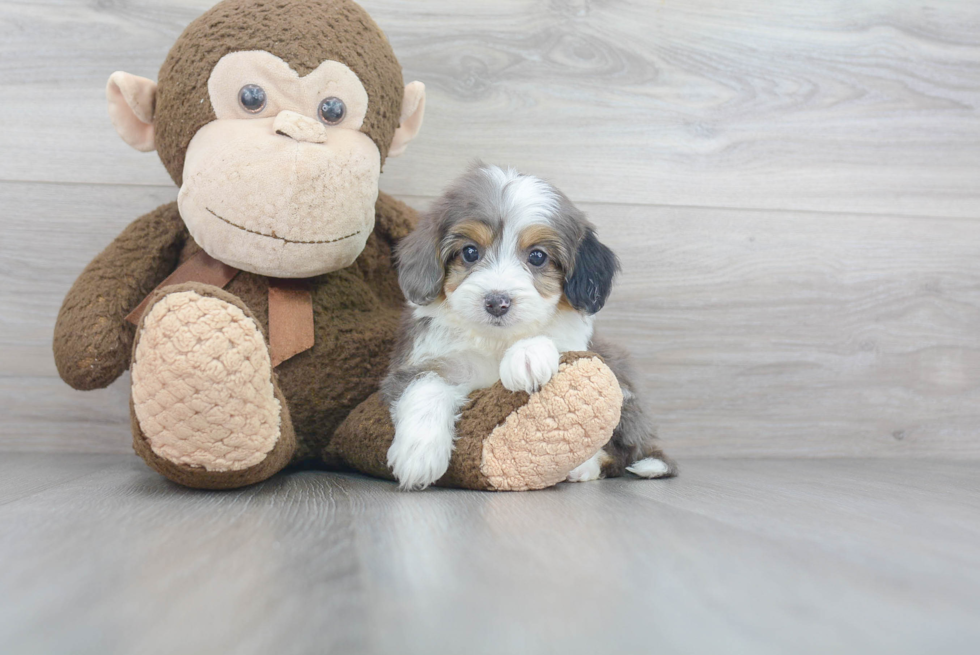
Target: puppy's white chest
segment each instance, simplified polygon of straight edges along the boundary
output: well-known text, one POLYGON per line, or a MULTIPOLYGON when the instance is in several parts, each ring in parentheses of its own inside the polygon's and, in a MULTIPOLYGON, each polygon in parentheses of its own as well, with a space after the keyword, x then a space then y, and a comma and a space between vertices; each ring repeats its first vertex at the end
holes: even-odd
POLYGON ((456 352, 455 356, 447 361, 444 375, 449 382, 465 387, 469 391, 492 386, 499 378, 499 369, 502 353, 499 356, 496 352, 474 349, 463 349, 456 352))

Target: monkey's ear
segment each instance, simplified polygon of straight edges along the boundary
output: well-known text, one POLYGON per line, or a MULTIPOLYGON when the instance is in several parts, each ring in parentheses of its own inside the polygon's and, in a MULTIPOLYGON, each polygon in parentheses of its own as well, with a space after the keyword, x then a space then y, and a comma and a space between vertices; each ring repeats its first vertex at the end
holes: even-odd
POLYGON ((157 84, 151 80, 123 72, 115 72, 110 76, 106 90, 110 118, 118 133, 127 144, 140 151, 147 152, 155 150, 155 142, 153 120, 157 88, 157 84))
POLYGON ((564 292, 570 303, 574 308, 593 315, 602 308, 611 291, 613 278, 620 268, 619 262, 615 254, 597 239, 594 231, 589 228, 576 253, 574 268, 564 283, 564 292))
POLYGON ((387 157, 397 157, 404 153, 408 145, 417 135, 422 125, 425 105, 425 85, 417 80, 405 86, 399 126, 396 130, 387 157))

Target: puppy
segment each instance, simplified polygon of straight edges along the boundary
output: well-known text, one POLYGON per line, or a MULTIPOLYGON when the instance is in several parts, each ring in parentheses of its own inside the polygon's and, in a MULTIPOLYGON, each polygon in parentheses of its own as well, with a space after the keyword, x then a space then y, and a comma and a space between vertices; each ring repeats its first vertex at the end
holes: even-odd
POLYGON ((559 352, 592 351, 602 355, 620 382, 624 398, 621 420, 607 446, 568 475, 569 481, 589 481, 630 472, 645 479, 674 475, 675 465, 655 446, 655 434, 637 402, 625 352, 593 337, 593 315, 603 307, 619 267, 616 256, 596 238, 595 228, 564 194, 540 179, 508 169, 479 164, 454 183, 397 248, 399 282, 408 303, 395 356, 381 388, 397 430, 387 460, 402 489, 421 489, 438 480, 447 470, 453 448, 456 420, 470 393, 500 381, 508 390, 533 393, 546 384, 559 369, 559 352))

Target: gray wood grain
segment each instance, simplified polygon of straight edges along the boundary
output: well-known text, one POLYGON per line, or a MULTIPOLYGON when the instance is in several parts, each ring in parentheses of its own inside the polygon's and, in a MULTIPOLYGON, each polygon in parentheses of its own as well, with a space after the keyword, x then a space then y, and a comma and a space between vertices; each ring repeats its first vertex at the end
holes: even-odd
POLYGON ((624 263, 620 284, 596 325, 635 352, 648 398, 667 443, 676 443, 680 453, 707 455, 934 455, 978 457, 980 448, 980 262, 976 255, 980 223, 968 221, 775 212, 703 210, 598 205, 587 208, 624 263))
MULTIPOLYGON (((598 329, 630 349, 637 360, 640 385, 669 450, 679 456, 948 456, 980 458, 980 262, 976 255, 980 224, 969 220, 660 207, 585 203, 601 237, 621 256, 624 270, 607 307, 598 315, 598 329)), ((81 268, 134 217, 173 197, 173 190, 150 187, 0 183, 0 198, 11 239, 0 242, 0 382, 0 449, 82 452, 129 452, 127 378, 104 391, 86 393, 71 391, 57 378, 50 350, 51 332, 62 298, 81 268)), ((427 207, 429 198, 406 197, 417 208, 427 207)))
MULTIPOLYGON (((426 126, 405 159, 390 162, 384 175, 389 188, 397 194, 434 195, 473 158, 514 165, 549 177, 583 201, 977 217, 980 170, 980 5, 970 0, 951 0, 926 7, 900 0, 867 0, 842 7, 820 3, 697 0, 683 3, 506 0, 480 4, 433 0, 421 5, 390 0, 365 0, 364 4, 389 35, 409 79, 421 79, 429 87, 426 126)), ((170 184, 156 157, 132 152, 115 135, 106 116, 103 88, 108 75, 119 68, 152 78, 181 29, 212 3, 207 0, 131 0, 107 3, 60 0, 29 0, 0 5, 0 84, 8 90, 0 107, 0 179, 97 183, 170 184)))
MULTIPOLYGON (((586 208, 625 263, 619 286, 599 321, 600 328, 635 351, 644 390, 668 448, 679 455, 980 456, 980 354, 976 208, 980 167, 980 45, 975 38, 980 6, 962 0, 924 9, 895 0, 850 4, 846 12, 795 3, 707 2, 673 4, 507 1, 480 5, 433 0, 424 6, 386 1, 364 2, 390 36, 409 77, 425 80, 430 92, 426 130, 407 155, 388 164, 381 186, 421 207, 475 155, 553 178, 586 208)), ((104 111, 103 82, 117 68, 152 77, 182 27, 211 4, 208 0, 92 2, 46 0, 0 4, 0 82, 8 91, 0 107, 0 408, 0 450, 128 452, 125 380, 104 391, 81 395, 57 380, 49 348, 53 321, 64 294, 81 268, 131 220, 176 195, 156 156, 134 153, 115 136, 104 111)))
POLYGON ((77 467, 78 477, 0 506, 0 639, 6 652, 140 653, 391 653, 570 653, 625 652, 690 653, 973 653, 980 645, 975 612, 980 600, 980 488, 977 463, 882 460, 688 460, 681 477, 668 481, 617 480, 558 487, 544 492, 494 494, 440 490, 405 495, 386 482, 322 472, 296 472, 237 493, 198 492, 177 488, 132 458, 109 456, 94 471, 91 456, 34 454, 0 459, 0 479, 33 461, 36 469, 77 467))
POLYGON ((61 457, 40 457, 34 454, 4 452, 0 457, 0 506, 104 470, 108 466, 117 464, 121 461, 118 455, 107 454, 61 457))

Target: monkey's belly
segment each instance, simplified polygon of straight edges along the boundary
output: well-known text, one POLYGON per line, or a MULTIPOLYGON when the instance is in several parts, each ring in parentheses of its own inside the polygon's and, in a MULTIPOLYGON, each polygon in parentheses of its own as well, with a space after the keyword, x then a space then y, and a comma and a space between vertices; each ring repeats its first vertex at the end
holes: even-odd
POLYGON ((295 460, 318 458, 338 427, 352 410, 377 390, 386 371, 395 343, 400 315, 400 307, 386 307, 367 311, 348 310, 325 313, 315 311, 315 344, 313 348, 284 362, 276 369, 282 391, 287 400, 295 429, 299 448, 295 460))

